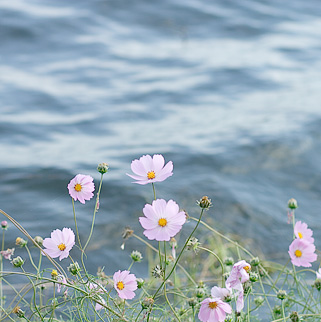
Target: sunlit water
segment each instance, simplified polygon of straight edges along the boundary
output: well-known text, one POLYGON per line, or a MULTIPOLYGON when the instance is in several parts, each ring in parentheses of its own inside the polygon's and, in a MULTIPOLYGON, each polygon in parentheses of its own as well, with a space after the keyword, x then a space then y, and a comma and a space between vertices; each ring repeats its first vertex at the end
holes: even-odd
MULTIPOLYGON (((142 229, 138 222, 143 206, 153 198, 151 186, 135 186, 126 174, 130 171, 130 162, 144 154, 161 153, 174 163, 174 175, 156 186, 158 198, 173 199, 193 216, 200 214, 195 201, 206 194, 212 199, 214 206, 206 215, 217 220, 217 228, 238 233, 245 238, 253 238, 259 250, 276 259, 287 258, 288 246, 292 239, 292 228, 287 223, 287 200, 294 196, 299 202, 297 218, 307 222, 314 231, 317 247, 321 246, 320 230, 321 156, 321 84, 320 1, 295 0, 290 2, 245 0, 239 1, 167 0, 156 2, 144 0, 77 1, 1 0, 0 5, 0 172, 0 208, 12 215, 33 235, 48 237, 54 228, 74 227, 71 201, 66 187, 70 179, 78 173, 91 174, 98 187, 99 175, 95 169, 99 162, 108 162, 111 171, 105 176, 95 230, 88 252, 87 264, 94 274, 98 266, 104 266, 108 274, 129 267, 131 249, 145 249, 139 241, 133 240, 120 252, 122 228, 131 225, 137 234, 142 235, 142 229)), ((94 199, 85 205, 75 204, 82 241, 88 236, 94 204, 94 199)), ((19 233, 11 227, 5 245, 11 247, 19 233)), ((147 275, 147 264, 138 264, 132 271, 147 275)), ((186 231, 194 224, 188 223, 186 231)), ((77 259, 77 250, 72 255, 77 259)))

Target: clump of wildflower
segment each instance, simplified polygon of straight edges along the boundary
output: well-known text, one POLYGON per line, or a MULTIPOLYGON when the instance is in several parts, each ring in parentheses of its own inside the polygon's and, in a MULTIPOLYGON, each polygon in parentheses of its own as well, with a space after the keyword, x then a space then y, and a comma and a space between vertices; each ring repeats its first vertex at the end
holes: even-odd
POLYGON ((20 237, 17 237, 15 243, 17 246, 24 247, 27 245, 27 241, 20 237))
POLYGON ((281 300, 282 300, 286 299, 287 295, 287 292, 284 290, 279 290, 277 293, 277 298, 281 300))
POLYGON ((89 200, 94 196, 93 192, 95 188, 94 184, 93 179, 91 176, 87 175, 78 174, 70 181, 67 187, 68 187, 69 193, 72 198, 76 201, 78 200, 83 204, 85 204, 85 200, 89 200))
POLYGON ((257 296, 259 297, 255 297, 254 300, 255 305, 258 306, 262 305, 264 302, 264 298, 261 296, 257 296))
POLYGON ((197 200, 197 204, 201 207, 200 208, 207 210, 212 206, 211 198, 210 200, 207 196, 203 196, 198 202, 197 200))
POLYGON ((226 314, 231 314, 232 310, 231 306, 228 304, 217 298, 207 298, 201 302, 201 307, 198 316, 199 320, 203 322, 209 322, 207 321, 216 322, 222 322, 225 320, 226 314))
POLYGON ((107 172, 109 168, 108 164, 106 163, 100 163, 99 165, 98 163, 97 171, 102 174, 108 173, 107 172))
POLYGON ((58 274, 57 270, 53 269, 51 273, 51 274, 52 279, 55 279, 56 280, 58 276, 58 274))
POLYGON ((73 262, 75 263, 71 263, 68 267, 69 268, 67 268, 70 273, 75 276, 76 275, 77 275, 80 270, 80 266, 79 266, 78 262, 73 262))
POLYGON ((155 278, 159 278, 163 277, 164 271, 163 273, 163 269, 159 266, 161 265, 157 265, 153 268, 152 273, 152 274, 155 278))
POLYGON ((24 260, 19 256, 18 256, 12 260, 12 263, 14 267, 20 267, 24 264, 24 260))
POLYGON ((229 257, 224 260, 224 264, 227 266, 232 266, 234 263, 234 259, 231 257, 229 257))
POLYGON ((181 229, 186 220, 185 212, 179 211, 179 207, 175 201, 171 200, 167 202, 163 199, 158 199, 153 201, 151 205, 150 204, 146 204, 143 210, 145 217, 139 217, 140 225, 145 229, 143 233, 147 238, 151 240, 164 241, 169 241, 171 237, 174 237, 181 229))
POLYGON ((134 262, 139 262, 141 261, 143 257, 141 253, 139 251, 135 250, 133 251, 132 252, 130 256, 134 262))
POLYGON ((231 272, 226 282, 227 289, 236 288, 234 287, 249 280, 249 273, 251 269, 251 265, 244 260, 242 260, 234 264, 231 272))
POLYGON ((150 155, 146 155, 142 156, 139 160, 133 160, 131 164, 131 170, 135 175, 126 174, 135 180, 137 180, 133 182, 135 183, 143 185, 150 183, 158 182, 162 182, 173 174, 172 169, 173 171, 173 164, 171 160, 164 166, 165 162, 164 158, 161 154, 157 154, 152 157, 150 155))
POLYGON ((15 248, 10 249, 9 247, 7 250, 3 251, 0 252, 2 256, 6 259, 11 260, 12 255, 13 256, 15 248))
POLYGON ((59 257, 60 262, 63 259, 68 257, 69 255, 70 250, 71 250, 75 243, 75 235, 73 231, 69 228, 63 228, 63 230, 62 231, 58 229, 54 230, 51 234, 51 238, 45 238, 43 242, 43 246, 45 247, 44 251, 50 256, 53 258, 55 258, 59 257))
POLYGON ((143 309, 146 309, 153 306, 154 302, 154 299, 151 297, 145 297, 142 302, 141 304, 143 309))
POLYGON ((307 224, 300 221, 297 221, 294 227, 294 233, 296 237, 296 238, 304 240, 308 242, 309 243, 314 243, 314 238, 312 237, 313 233, 314 232, 310 229, 309 229, 307 224))
POLYGON ((288 208, 292 210, 297 209, 295 208, 299 208, 298 207, 297 201, 293 198, 291 198, 288 202, 288 208))
POLYGON ((114 283, 114 287, 116 290, 118 294, 121 299, 130 299, 134 298, 135 294, 134 292, 137 288, 137 284, 136 277, 134 274, 130 274, 130 272, 126 270, 122 271, 118 270, 120 271, 115 272, 113 276, 114 283))
POLYGON ((200 243, 199 243, 197 238, 195 237, 191 237, 188 242, 187 245, 187 249, 190 250, 194 250, 192 251, 197 252, 198 248, 200 245, 200 243))
POLYGON ((25 313, 19 306, 16 306, 12 311, 12 313, 16 314, 19 318, 23 318, 25 313))
POLYGON ((293 322, 299 322, 300 320, 300 318, 298 312, 294 311, 292 311, 290 315, 290 320, 293 322))
POLYGON ((34 239, 34 240, 41 248, 43 245, 43 238, 39 236, 36 236, 34 239))
POLYGON ((1 226, 3 230, 7 230, 8 226, 8 222, 4 220, 5 221, 1 221, 1 226))
POLYGON ((301 239, 294 239, 290 246, 289 245, 289 250, 288 252, 290 256, 292 264, 299 267, 301 266, 306 267, 312 267, 311 263, 315 261, 317 259, 317 255, 313 252, 315 252, 315 248, 314 244, 309 243, 301 239))

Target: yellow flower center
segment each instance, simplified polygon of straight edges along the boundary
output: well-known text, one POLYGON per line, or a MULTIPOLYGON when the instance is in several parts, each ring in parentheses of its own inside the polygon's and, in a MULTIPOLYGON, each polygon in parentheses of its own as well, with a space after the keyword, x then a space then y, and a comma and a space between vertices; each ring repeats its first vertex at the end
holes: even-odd
POLYGON ((302 256, 302 252, 300 250, 296 250, 294 253, 296 257, 301 257, 302 256))
POLYGON ((163 227, 166 226, 167 222, 168 221, 164 218, 161 218, 161 220, 160 218, 158 222, 159 226, 163 227))
POLYGON ((116 285, 119 290, 125 289, 124 288, 124 283, 121 281, 119 281, 116 285))
POLYGON ((155 177, 155 172, 153 171, 151 171, 147 173, 147 178, 150 179, 154 179, 155 177))
POLYGON ((303 238, 303 234, 300 232, 298 232, 298 235, 301 240, 303 238))
POLYGON ((57 270, 52 270, 51 275, 53 278, 58 276, 58 274, 57 270))
POLYGON ((243 269, 248 273, 251 269, 249 266, 244 266, 243 269))
POLYGON ((77 192, 79 192, 83 189, 82 188, 81 184, 77 183, 74 188, 77 192))
POLYGON ((217 302, 213 301, 214 302, 209 302, 208 306, 209 304, 209 308, 213 309, 217 308, 218 305, 217 302))
POLYGON ((58 247, 60 251, 64 251, 66 249, 66 245, 63 243, 62 243, 58 245, 58 247))

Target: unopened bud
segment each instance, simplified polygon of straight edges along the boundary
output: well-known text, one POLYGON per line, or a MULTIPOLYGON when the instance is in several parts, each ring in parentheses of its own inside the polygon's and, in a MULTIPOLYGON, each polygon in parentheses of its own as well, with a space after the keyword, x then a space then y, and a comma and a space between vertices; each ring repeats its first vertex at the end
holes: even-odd
POLYGON ((274 306, 273 310, 274 314, 279 315, 282 313, 282 309, 280 305, 275 305, 277 306, 274 306))
POLYGON ((292 313, 290 315, 290 320, 293 322, 299 322, 300 320, 300 318, 298 312, 294 311, 292 311, 292 313))
POLYGON ((187 249, 190 250, 194 250, 192 251, 197 252, 198 248, 200 244, 198 241, 198 239, 194 237, 191 237, 188 242, 187 245, 187 249))
POLYGON ((255 305, 258 306, 262 305, 264 301, 264 298, 261 296, 257 296, 259 297, 255 297, 254 300, 255 305))
POLYGON ((152 275, 156 278, 160 278, 163 277, 163 272, 162 268, 158 265, 156 265, 152 271, 152 275))
POLYGON ((23 318, 24 316, 24 311, 22 310, 21 309, 19 306, 17 306, 13 309, 12 313, 16 314, 19 318, 23 318))
POLYGON ((189 306, 194 307, 196 306, 198 302, 196 298, 194 297, 190 298, 187 300, 189 306))
POLYGON ((232 257, 229 257, 224 260, 224 264, 227 266, 232 266, 234 263, 234 261, 232 257))
POLYGON ((277 293, 277 298, 283 300, 287 297, 287 292, 284 290, 279 290, 277 293))
POLYGON ((259 276, 258 274, 254 272, 250 272, 249 276, 249 280, 252 282, 254 282, 258 281, 259 277, 259 276))
POLYGON ((150 297, 145 297, 141 304, 143 309, 146 309, 150 307, 154 304, 154 299, 150 297))
POLYGON ((144 279, 140 278, 136 278, 137 286, 138 289, 142 288, 145 282, 144 279))
POLYGON ((21 267, 24 263, 23 259, 19 256, 18 256, 12 260, 12 263, 14 267, 21 267))
POLYGON ((143 257, 142 255, 139 251, 135 250, 136 251, 132 251, 131 255, 130 255, 133 261, 135 262, 139 262, 141 261, 143 257))
POLYGON ((97 168, 98 172, 99 172, 102 174, 108 173, 107 172, 109 168, 108 164, 106 163, 100 163, 97 168))
POLYGON ((75 263, 71 263, 68 267, 69 268, 67 268, 69 272, 73 275, 77 275, 77 274, 80 270, 80 268, 78 262, 73 262, 75 263))
POLYGON ((288 202, 288 208, 289 208, 293 210, 297 208, 298 208, 297 201, 293 198, 291 198, 288 202))
POLYGON ((52 280, 53 279, 55 279, 56 280, 58 276, 58 274, 57 270, 55 270, 53 269, 51 273, 52 280))
POLYGON ((197 204, 203 209, 204 209, 208 210, 212 205, 211 198, 210 200, 207 196, 203 196, 198 202, 197 200, 197 204))
POLYGON ((27 245, 27 241, 20 237, 17 237, 16 239, 16 243, 15 241, 16 245, 17 245, 21 247, 25 247, 27 245))
POLYGON ((7 230, 8 226, 8 222, 4 220, 4 221, 1 222, 1 225, 2 229, 7 230))
POLYGON ((314 283, 313 286, 319 291, 321 291, 321 279, 319 278, 317 278, 314 283))
POLYGON ((36 236, 34 239, 34 240, 41 248, 43 245, 43 238, 39 236, 36 236))
POLYGON ((260 263, 260 261, 258 257, 253 257, 255 258, 252 258, 250 263, 252 267, 253 266, 258 266, 260 263))
POLYGON ((135 230, 133 230, 129 227, 125 227, 125 228, 122 233, 122 237, 123 239, 127 239, 133 235, 134 231, 135 230))

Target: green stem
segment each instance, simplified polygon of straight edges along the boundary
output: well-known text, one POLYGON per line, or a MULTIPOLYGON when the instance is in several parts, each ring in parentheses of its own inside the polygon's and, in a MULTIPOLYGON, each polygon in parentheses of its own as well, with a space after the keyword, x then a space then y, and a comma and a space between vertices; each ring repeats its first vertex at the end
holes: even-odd
POLYGON ((203 208, 202 210, 199 219, 195 227, 187 239, 183 247, 174 264, 170 272, 166 278, 164 280, 157 290, 153 296, 153 298, 154 300, 156 296, 160 290, 164 285, 167 280, 171 275, 175 269, 181 256, 185 249, 190 239, 196 230, 201 220, 204 210, 203 208))
POLYGON ((153 193, 154 195, 154 200, 156 200, 156 193, 154 183, 152 182, 153 193))
POLYGON ((29 249, 27 245, 25 245, 26 250, 27 250, 30 261, 32 265, 35 269, 38 273, 38 268, 34 263, 29 249))
POLYGON ((75 225, 76 233, 78 241, 79 246, 82 251, 82 247, 79 234, 77 222, 76 218, 75 207, 74 200, 75 199, 71 198, 72 202, 73 213, 75 225))

